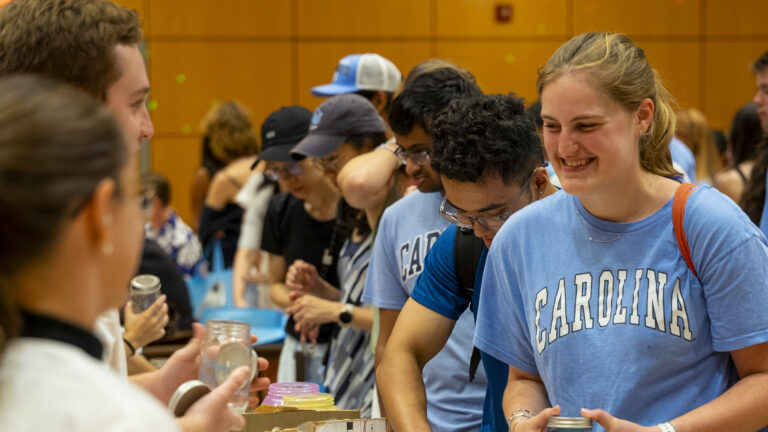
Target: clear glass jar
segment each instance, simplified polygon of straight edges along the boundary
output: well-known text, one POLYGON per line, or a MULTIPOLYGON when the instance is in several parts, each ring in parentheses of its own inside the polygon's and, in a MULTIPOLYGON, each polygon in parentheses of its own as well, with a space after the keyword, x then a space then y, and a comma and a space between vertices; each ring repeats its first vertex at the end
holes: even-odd
POLYGON ((547 432, 592 432, 592 420, 584 417, 564 417, 554 416, 549 419, 547 427, 547 432))
POLYGON ((232 411, 238 413, 244 413, 248 406, 250 391, 250 383, 258 369, 258 358, 256 352, 251 348, 250 335, 250 325, 245 322, 225 320, 210 320, 205 323, 206 331, 205 338, 201 346, 201 364, 199 374, 199 379, 213 388, 225 382, 233 371, 242 366, 248 366, 251 372, 249 380, 233 394, 228 404, 232 411))
POLYGON ((270 384, 268 394, 262 403, 263 405, 276 406, 282 406, 284 396, 302 394, 319 393, 320 389, 318 383, 304 382, 282 382, 270 384))
POLYGON ((332 395, 327 393, 313 393, 309 394, 303 394, 287 395, 283 397, 283 405, 307 410, 336 410, 337 408, 334 403, 334 399, 332 395))
POLYGON ((145 274, 147 275, 139 275, 131 279, 130 294, 132 305, 132 309, 135 314, 141 313, 150 307, 157 299, 161 294, 160 290, 161 286, 160 280, 157 276, 145 274))

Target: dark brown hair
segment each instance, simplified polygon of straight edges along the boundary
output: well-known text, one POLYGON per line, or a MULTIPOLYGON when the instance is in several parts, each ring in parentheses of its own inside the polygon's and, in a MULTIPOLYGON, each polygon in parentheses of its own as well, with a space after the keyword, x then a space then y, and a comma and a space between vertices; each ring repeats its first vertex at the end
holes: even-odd
POLYGON ((119 44, 137 44, 141 39, 141 28, 137 12, 104 0, 16 0, 0 8, 0 76, 16 73, 34 73, 64 81, 85 91, 100 100, 106 100, 106 91, 121 75, 114 48, 119 44))
MULTIPOLYGON (((119 125, 109 111, 91 97, 62 83, 30 75, 0 78, 0 222, 0 251, 0 329, 0 346, 18 333, 18 318, 13 301, 13 277, 46 254, 59 236, 64 225, 86 206, 99 183, 106 178, 117 179, 128 158, 128 148, 119 125)), ((120 196, 120 189, 116 188, 116 197, 120 196)))

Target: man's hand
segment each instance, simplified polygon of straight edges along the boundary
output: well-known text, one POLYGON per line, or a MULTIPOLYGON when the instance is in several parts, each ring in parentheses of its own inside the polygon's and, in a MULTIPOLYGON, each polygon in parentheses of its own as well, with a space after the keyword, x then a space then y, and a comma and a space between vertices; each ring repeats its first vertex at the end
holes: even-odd
POLYGON ((132 302, 129 300, 124 309, 125 329, 123 337, 136 349, 143 347, 152 342, 159 339, 165 335, 165 327, 169 322, 168 309, 165 295, 161 295, 149 308, 138 314, 133 314, 132 302))
POLYGON ((547 432, 547 425, 550 417, 560 415, 561 408, 556 405, 555 407, 544 409, 536 415, 530 418, 519 418, 510 423, 509 428, 510 432, 547 432))
POLYGON ((651 427, 647 427, 614 417, 605 411, 600 409, 591 410, 582 408, 581 411, 582 416, 589 418, 600 424, 608 432, 658 432, 659 428, 655 426, 651 427))
MULTIPOLYGON (((201 345, 205 335, 205 327, 198 323, 193 323, 194 336, 187 345, 175 352, 157 372, 152 393, 167 405, 173 392, 184 382, 198 378, 201 356, 201 345)), ((268 389, 270 382, 269 378, 256 376, 251 385, 251 395, 248 406, 255 407, 259 402, 259 398, 255 395, 258 391, 268 389)), ((266 359, 258 357, 259 371, 264 371, 270 366, 266 359)), ((258 339, 251 334, 251 342, 255 343, 258 339)))
POLYGON ((249 376, 249 371, 247 367, 241 367, 234 371, 225 382, 217 387, 210 393, 193 404, 179 422, 185 432, 219 432, 228 432, 232 430, 241 430, 245 425, 245 421, 242 416, 234 413, 229 409, 227 403, 232 395, 246 382, 249 376))

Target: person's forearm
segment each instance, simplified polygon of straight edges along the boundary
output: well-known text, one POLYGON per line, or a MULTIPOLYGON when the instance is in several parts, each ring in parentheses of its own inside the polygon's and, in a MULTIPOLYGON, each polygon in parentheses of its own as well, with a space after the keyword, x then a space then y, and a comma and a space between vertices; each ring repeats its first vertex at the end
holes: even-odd
POLYGON ((392 151, 382 149, 361 155, 349 161, 340 172, 337 179, 339 188, 348 204, 354 208, 363 209, 380 200, 387 192, 391 184, 395 170, 399 167, 400 163, 392 151))
POLYGON ((176 389, 165 389, 161 383, 160 370, 152 372, 148 372, 129 376, 131 382, 156 397, 163 405, 167 405, 169 403, 172 393, 176 389))
POLYGON ((373 324, 373 315, 374 313, 372 309, 367 308, 359 306, 354 307, 353 319, 349 324, 354 327, 359 329, 371 331, 373 324))
POLYGON ((258 255, 259 250, 254 250, 238 248, 235 255, 233 269, 233 291, 234 301, 237 306, 246 306, 245 298, 246 278, 250 270, 251 266, 256 265, 256 258, 258 255))
POLYGON ((278 307, 285 308, 291 305, 291 301, 289 295, 288 290, 284 283, 273 283, 270 288, 270 298, 278 307))
POLYGON ((426 392, 422 376, 422 371, 413 352, 409 352, 390 347, 385 354, 376 370, 376 378, 378 387, 382 400, 382 404, 386 406, 387 416, 394 431, 431 431, 427 416, 427 407, 426 392))
POLYGON ((765 409, 768 405, 768 373, 763 372, 750 375, 740 380, 732 387, 714 400, 675 419, 669 419, 678 432, 709 431, 752 432, 768 424, 768 413, 765 409))
POLYGON ((511 378, 506 387, 503 398, 503 407, 506 418, 509 418, 516 410, 521 409, 529 411, 534 414, 538 413, 549 406, 548 398, 545 386, 540 382, 534 380, 524 379, 511 380, 511 378))
POLYGON ((142 355, 135 355, 127 358, 127 367, 129 375, 134 375, 142 373, 151 372, 158 370, 149 360, 142 355))

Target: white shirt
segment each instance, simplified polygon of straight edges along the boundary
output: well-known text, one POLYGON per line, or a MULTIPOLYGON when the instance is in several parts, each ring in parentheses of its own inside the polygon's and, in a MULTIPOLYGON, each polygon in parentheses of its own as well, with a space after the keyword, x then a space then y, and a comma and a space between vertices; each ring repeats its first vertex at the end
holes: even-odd
POLYGON ((179 427, 165 407, 158 401, 111 370, 103 363, 86 354, 82 349, 72 345, 52 340, 36 338, 19 338, 9 343, 0 365, 0 431, 108 431, 180 431, 179 427))
POLYGON ((94 328, 94 332, 103 344, 103 360, 120 376, 127 377, 127 359, 124 345, 122 340, 123 330, 120 324, 118 309, 114 308, 104 312, 97 317, 94 328))

